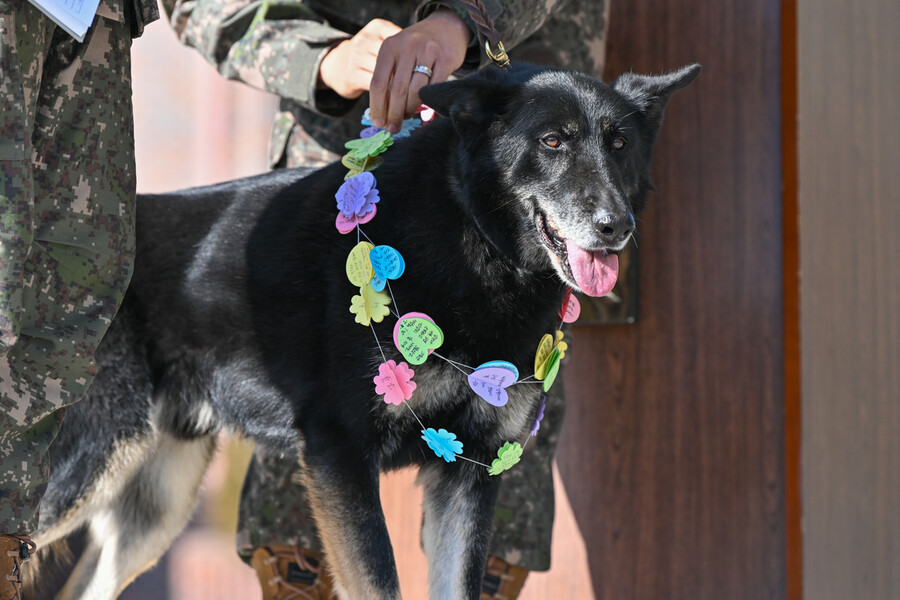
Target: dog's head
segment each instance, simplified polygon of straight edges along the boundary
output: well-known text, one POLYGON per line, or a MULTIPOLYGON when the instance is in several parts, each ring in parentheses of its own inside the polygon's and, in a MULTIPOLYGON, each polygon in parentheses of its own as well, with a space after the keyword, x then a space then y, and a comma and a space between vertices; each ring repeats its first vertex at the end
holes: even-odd
POLYGON ((661 124, 664 108, 672 93, 690 83, 699 74, 700 65, 692 65, 664 76, 622 75, 611 87, 579 73, 526 66, 506 71, 491 68, 466 79, 427 86, 420 91, 422 101, 451 119, 461 139, 457 176, 465 206, 489 241, 533 270, 553 267, 565 283, 592 296, 607 295, 616 281, 619 261, 615 253, 624 248, 635 230, 634 216, 641 211, 651 187, 649 172, 650 153, 661 124))

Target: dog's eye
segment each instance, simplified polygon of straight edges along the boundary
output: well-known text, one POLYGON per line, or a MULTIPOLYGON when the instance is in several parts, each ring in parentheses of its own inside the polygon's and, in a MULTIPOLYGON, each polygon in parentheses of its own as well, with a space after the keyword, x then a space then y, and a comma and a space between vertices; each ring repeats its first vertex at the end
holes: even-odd
POLYGON ((551 148, 558 148, 561 144, 561 140, 556 136, 551 135, 545 137, 541 140, 545 145, 551 148))
POLYGON ((612 140, 612 148, 615 150, 619 150, 623 149, 626 145, 627 141, 623 136, 618 136, 612 140))

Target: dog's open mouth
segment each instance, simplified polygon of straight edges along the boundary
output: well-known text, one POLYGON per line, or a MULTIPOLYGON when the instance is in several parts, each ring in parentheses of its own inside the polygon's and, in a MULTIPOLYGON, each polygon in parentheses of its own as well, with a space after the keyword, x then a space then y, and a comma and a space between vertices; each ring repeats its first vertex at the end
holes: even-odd
POLYGON ((618 274, 618 256, 603 250, 587 250, 564 238, 550 218, 542 213, 537 213, 536 224, 544 243, 559 262, 559 266, 565 277, 576 283, 578 288, 586 294, 597 297, 607 295, 615 285, 618 274))

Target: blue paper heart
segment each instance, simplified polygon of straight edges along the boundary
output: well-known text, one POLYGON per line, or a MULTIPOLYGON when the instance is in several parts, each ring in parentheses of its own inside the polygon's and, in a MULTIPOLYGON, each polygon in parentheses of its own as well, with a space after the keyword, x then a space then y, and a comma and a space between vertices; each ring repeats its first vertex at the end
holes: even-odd
POLYGON ((398 251, 391 247, 386 245, 380 245, 373 248, 370 252, 370 261, 374 270, 375 275, 371 283, 372 287, 377 291, 382 291, 384 288, 388 279, 396 279, 400 277, 405 270, 405 261, 398 251))
POLYGON ((513 373, 516 380, 518 380, 519 374, 517 367, 513 364, 507 361, 499 360, 485 362, 475 370, 490 367, 501 367, 507 369, 513 373))

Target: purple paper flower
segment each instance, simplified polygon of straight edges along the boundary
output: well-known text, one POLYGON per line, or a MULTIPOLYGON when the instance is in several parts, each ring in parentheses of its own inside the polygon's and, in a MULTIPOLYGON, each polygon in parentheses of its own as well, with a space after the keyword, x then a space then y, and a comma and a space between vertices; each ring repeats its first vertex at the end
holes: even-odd
POLYGON ((447 431, 442 428, 436 431, 432 428, 422 430, 422 439, 426 441, 428 445, 436 454, 447 462, 456 462, 456 455, 461 453, 463 446, 462 442, 456 440, 456 435, 447 431))
POLYGON ((361 217, 374 210, 374 205, 380 200, 374 176, 369 171, 365 171, 345 181, 340 187, 335 195, 337 206, 341 213, 349 219, 355 217, 361 217))
POLYGON ((369 126, 361 131, 359 137, 363 139, 369 138, 373 136, 382 130, 373 126, 369 126))
POLYGON ((541 422, 544 417, 545 410, 547 397, 545 393, 542 393, 540 399, 540 403, 537 415, 532 427, 530 435, 533 437, 537 435, 541 422))

